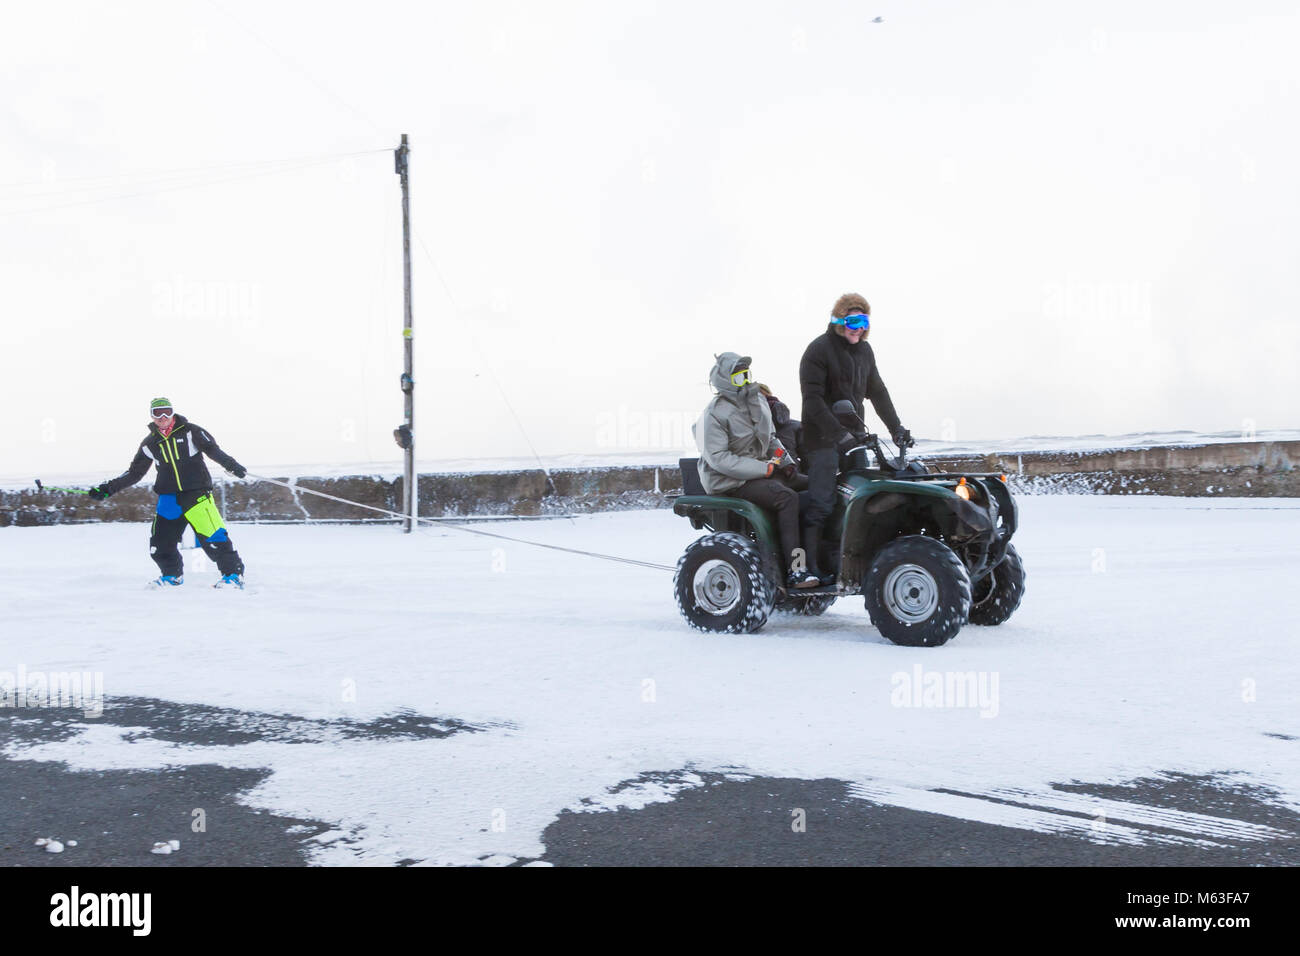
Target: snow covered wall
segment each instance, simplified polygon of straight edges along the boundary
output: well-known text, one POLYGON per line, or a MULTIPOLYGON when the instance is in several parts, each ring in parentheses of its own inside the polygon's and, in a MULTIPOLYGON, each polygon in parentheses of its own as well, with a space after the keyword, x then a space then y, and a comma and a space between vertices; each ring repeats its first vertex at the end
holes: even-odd
MULTIPOLYGON (((985 454, 933 454, 921 448, 923 458, 936 470, 1006 472, 1014 490, 1021 494, 1071 493, 1254 497, 1300 497, 1300 440, 1220 442, 1134 447, 989 452, 985 454)), ((420 514, 430 516, 540 516, 667 506, 667 496, 681 493, 681 477, 676 463, 596 465, 551 470, 549 477, 539 469, 420 474, 418 493, 420 514)), ((99 504, 77 495, 22 489, 0 490, 0 527, 108 521, 148 521, 156 501, 146 482, 99 504)), ((235 522, 274 522, 387 520, 381 515, 261 481, 218 482, 217 494, 222 513, 235 522)), ((282 477, 298 486, 388 510, 400 508, 401 478, 382 474, 322 477, 282 477)))
POLYGON ((979 456, 937 457, 925 459, 954 470, 973 469, 1007 472, 1017 493, 1153 494, 1171 496, 1300 497, 1300 478, 1294 469, 1300 461, 1300 440, 1224 442, 1050 451, 1003 452, 979 456))

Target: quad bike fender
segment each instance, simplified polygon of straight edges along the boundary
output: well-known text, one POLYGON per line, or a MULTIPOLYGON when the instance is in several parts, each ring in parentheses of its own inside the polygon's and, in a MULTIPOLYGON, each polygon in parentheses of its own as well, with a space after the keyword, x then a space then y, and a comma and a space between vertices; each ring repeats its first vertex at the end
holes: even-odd
POLYGON ((853 491, 849 497, 846 510, 851 510, 854 505, 879 494, 892 492, 901 494, 927 496, 944 499, 948 498, 959 500, 953 491, 940 485, 898 480, 858 478, 852 485, 842 481, 840 489, 842 494, 849 486, 853 491))
POLYGON ((992 568, 1001 562, 1005 556, 1011 539, 1018 526, 1018 505, 1004 482, 996 478, 981 479, 981 484, 986 488, 990 498, 997 503, 997 538, 990 550, 988 567, 992 568))
POLYGON ((864 482, 852 490, 845 507, 841 541, 841 583, 850 586, 862 579, 871 556, 888 541, 904 532, 914 532, 918 523, 929 527, 929 534, 940 535, 952 543, 971 541, 981 544, 977 565, 987 565, 989 547, 995 543, 994 531, 997 525, 998 499, 989 494, 985 503, 977 504, 959 497, 950 489, 940 485, 903 481, 876 480, 864 482))
POLYGON ((780 562, 776 560, 779 550, 777 536, 770 517, 758 506, 742 499, 720 496, 683 495, 676 498, 673 504, 674 513, 688 518, 696 530, 705 529, 717 532, 731 531, 747 535, 755 539, 765 554, 780 567, 780 562))

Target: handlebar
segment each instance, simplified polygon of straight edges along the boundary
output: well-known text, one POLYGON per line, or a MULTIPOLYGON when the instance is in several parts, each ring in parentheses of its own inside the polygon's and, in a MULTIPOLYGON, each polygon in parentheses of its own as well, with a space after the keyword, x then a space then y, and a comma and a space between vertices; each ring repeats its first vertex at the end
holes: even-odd
POLYGON ((878 436, 872 433, 866 433, 861 436, 862 440, 861 444, 854 447, 866 447, 874 451, 879 465, 882 469, 901 471, 907 466, 907 447, 898 447, 898 455, 896 460, 892 459, 878 436))
POLYGON ((898 446, 898 457, 896 463, 891 462, 877 436, 866 430, 867 426, 849 400, 841 400, 834 403, 831 408, 832 413, 846 429, 851 431, 855 423, 861 426, 863 431, 859 433, 862 437, 862 444, 875 450, 880 466, 902 471, 906 466, 907 460, 907 446, 898 446))

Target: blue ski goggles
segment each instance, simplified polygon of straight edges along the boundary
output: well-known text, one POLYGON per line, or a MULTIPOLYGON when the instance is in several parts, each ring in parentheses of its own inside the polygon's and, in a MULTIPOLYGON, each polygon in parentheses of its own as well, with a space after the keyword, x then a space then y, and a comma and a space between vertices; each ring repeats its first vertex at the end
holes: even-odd
POLYGON ((869 316, 861 314, 854 314, 844 318, 832 319, 832 324, 841 325, 850 330, 866 330, 870 328, 869 316))

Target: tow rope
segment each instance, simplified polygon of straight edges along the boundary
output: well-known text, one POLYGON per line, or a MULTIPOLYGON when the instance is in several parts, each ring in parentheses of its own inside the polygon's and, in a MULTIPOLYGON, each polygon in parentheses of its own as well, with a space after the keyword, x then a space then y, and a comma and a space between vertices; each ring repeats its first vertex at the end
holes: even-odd
MULTIPOLYGON (((435 526, 452 528, 474 534, 546 549, 665 571, 676 571, 675 567, 628 558, 538 542, 483 530, 455 522, 454 519, 425 517, 416 515, 413 520, 435 526)), ((400 513, 350 500, 272 478, 249 473, 247 477, 284 487, 296 493, 302 492, 404 520, 409 517, 400 513)))

